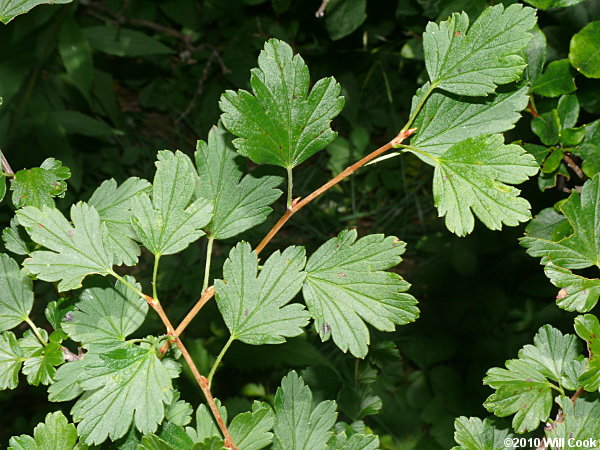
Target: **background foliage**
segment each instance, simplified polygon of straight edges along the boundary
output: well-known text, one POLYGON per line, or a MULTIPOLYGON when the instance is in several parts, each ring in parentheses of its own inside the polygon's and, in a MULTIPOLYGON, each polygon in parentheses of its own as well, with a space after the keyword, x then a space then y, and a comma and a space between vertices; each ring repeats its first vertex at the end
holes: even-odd
MULTIPOLYGON (((114 178, 120 182, 131 176, 151 179, 157 150, 170 147, 192 155, 197 139, 205 139, 221 113, 217 103, 224 89, 249 89, 249 74, 266 39, 274 37, 288 42, 307 61, 313 80, 333 75, 341 86, 346 104, 333 126, 340 136, 322 153, 296 168, 294 193, 303 195, 395 135, 407 118, 413 92, 426 81, 421 36, 428 21, 439 21, 462 9, 473 19, 493 0, 331 0, 322 19, 315 17, 320 1, 268 0, 211 0, 125 1, 78 1, 62 6, 40 6, 0 27, 0 98, 0 146, 14 170, 39 166, 47 157, 55 157, 71 169, 71 178, 59 166, 47 167, 53 189, 39 203, 54 202, 62 210, 75 199, 87 199, 103 179, 114 178)), ((234 341, 213 388, 232 416, 248 408, 253 400, 272 400, 282 377, 294 367, 308 383, 317 401, 336 398, 348 424, 361 420, 382 437, 383 448, 443 449, 452 446, 455 416, 486 416, 482 404, 492 391, 481 382, 488 368, 501 365, 532 339, 541 324, 550 324, 566 333, 572 331, 574 315, 560 310, 554 302, 558 289, 549 282, 539 264, 518 245, 524 226, 492 232, 477 223, 473 234, 461 239, 449 233, 433 207, 430 167, 414 157, 392 158, 361 170, 294 217, 274 242, 274 246, 304 245, 310 254, 342 228, 355 228, 359 235, 378 232, 396 236, 409 244, 400 269, 420 302, 421 318, 391 334, 372 333, 372 348, 364 361, 342 353, 330 342, 322 345, 316 335, 294 338, 279 346, 254 347, 234 341)), ((588 24, 600 18, 599 1, 535 1, 527 2, 541 8, 534 42, 548 44, 527 69, 539 118, 527 113, 507 137, 524 141, 543 168, 540 176, 520 187, 536 213, 567 197, 566 193, 600 170, 600 157, 593 143, 568 152, 562 149, 578 146, 583 138, 576 127, 593 121, 600 112, 600 87, 575 46, 585 46, 585 35, 598 36, 598 30, 588 24), (579 117, 565 116, 571 98, 565 98, 576 90, 581 109, 579 117)), ((202 248, 190 247, 183 254, 163 257, 160 284, 166 294, 161 300, 174 322, 178 322, 193 304, 202 284, 202 248)), ((10 436, 30 432, 48 413, 45 388, 21 385, 14 390, 0 392, 0 446, 4 447, 10 436)), ((186 332, 188 345, 201 370, 206 373, 229 335, 213 301, 186 332)), ((281 198, 270 220, 240 237, 255 245, 286 206, 281 198)), ((235 240, 216 241, 214 271, 219 270, 235 240)), ((196 405, 201 399, 189 372, 182 396, 196 405)), ((135 277, 147 286, 152 266, 137 265, 135 277)), ((13 212, 5 201, 0 208, 0 224, 7 227, 13 212)), ((38 282, 39 298, 57 301, 55 292, 38 282)), ((140 336, 162 328, 158 321, 146 325, 140 336)), ((9 192, 16 205, 23 192, 9 192)), ((257 170, 281 174, 267 166, 257 170)), ((0 19, 9 17, 0 8, 0 19)))

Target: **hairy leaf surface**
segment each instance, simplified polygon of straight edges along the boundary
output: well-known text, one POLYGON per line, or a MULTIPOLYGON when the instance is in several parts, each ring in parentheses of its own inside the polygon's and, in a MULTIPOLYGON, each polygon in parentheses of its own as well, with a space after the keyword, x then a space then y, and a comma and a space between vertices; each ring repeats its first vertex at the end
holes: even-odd
POLYGON ((226 91, 222 96, 220 102, 223 123, 228 130, 239 137, 232 142, 240 153, 259 164, 272 164, 291 169, 331 143, 337 134, 330 129, 330 121, 341 112, 345 100, 340 95, 341 87, 332 77, 321 79, 309 90, 310 81, 308 68, 301 57, 293 54, 291 47, 283 41, 269 39, 258 57, 258 68, 252 70, 250 83, 252 88, 252 93, 242 90, 236 91, 226 91))
POLYGON ((396 326, 415 321, 419 313, 414 297, 406 293, 410 285, 397 274, 384 271, 400 263, 406 245, 393 236, 369 235, 357 240, 357 231, 348 229, 325 243, 310 257, 306 266, 306 280, 303 287, 303 294, 310 313, 314 319, 318 333, 324 341, 331 338, 342 351, 349 351, 357 357, 365 357, 370 339, 366 322, 383 331, 393 331, 396 326))
POLYGON ((210 201, 214 207, 213 217, 211 221, 205 228, 208 234, 216 239, 224 239, 232 237, 263 222, 272 210, 270 205, 281 196, 281 191, 276 187, 282 182, 281 178, 273 176, 265 176, 257 178, 250 174, 242 177, 242 171, 235 162, 236 152, 228 146, 223 128, 213 128, 209 133, 208 142, 198 141, 195 157, 200 180, 197 193, 201 197, 210 201))
POLYGON ((217 280, 215 284, 217 304, 232 337, 246 343, 255 345, 283 343, 286 337, 296 336, 302 333, 302 328, 308 323, 309 315, 302 305, 297 303, 288 304, 301 289, 306 274, 302 271, 306 262, 304 247, 289 247, 281 253, 277 251, 268 258, 257 277, 258 257, 249 244, 242 242, 232 249, 223 267, 224 280, 217 280))
POLYGON ((41 280, 52 282, 59 281, 58 291, 66 291, 80 287, 84 277, 90 274, 96 274, 105 275, 111 272, 114 261, 114 256, 111 248, 107 243, 107 230, 95 208, 83 202, 79 202, 71 207, 71 218, 73 225, 57 209, 45 207, 41 209, 34 207, 24 207, 16 213, 21 225, 25 227, 33 241, 45 247, 50 250, 37 250, 31 253, 31 257, 25 260, 24 266, 41 280))
POLYGON ((192 202, 198 179, 196 172, 189 157, 179 151, 175 153, 166 150, 158 152, 157 169, 152 188, 152 200, 145 192, 132 199, 132 209, 133 213, 132 222, 138 237, 145 247, 155 255, 166 255, 181 252, 190 244, 205 234, 201 229, 210 222, 213 208, 209 201, 202 198, 192 202))
POLYGON ((535 10, 518 4, 511 5, 506 8, 501 4, 486 9, 469 28, 469 17, 465 12, 455 13, 447 20, 438 24, 432 22, 428 23, 423 38, 426 66, 431 82, 435 86, 452 93, 471 96, 482 96, 494 92, 498 85, 509 83, 518 79, 526 66, 525 61, 521 55, 532 37, 530 32, 536 23, 535 10))

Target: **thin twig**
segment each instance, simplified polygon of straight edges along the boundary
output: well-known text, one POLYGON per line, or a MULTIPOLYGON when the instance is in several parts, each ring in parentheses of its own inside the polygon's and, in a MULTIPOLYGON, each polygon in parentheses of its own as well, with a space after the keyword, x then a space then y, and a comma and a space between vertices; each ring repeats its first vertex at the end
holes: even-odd
POLYGON ((146 295, 145 298, 149 305, 157 312, 163 323, 166 327, 168 335, 173 337, 176 344, 190 368, 203 393, 219 427, 225 439, 225 446, 234 450, 238 450, 217 407, 211 392, 208 379, 200 374, 193 360, 180 338, 175 334, 175 330, 163 309, 161 304, 153 298, 146 295))
POLYGON ((324 17, 325 13, 325 11, 330 0, 323 0, 319 8, 316 12, 315 15, 317 18, 321 18, 324 17))
POLYGON ((585 177, 584 172, 583 174, 582 170, 575 162, 567 152, 563 156, 563 160, 568 166, 570 168, 575 172, 580 179, 584 179, 585 177))
MULTIPOLYGON (((258 255, 289 219, 294 214, 313 200, 369 162, 385 152, 401 144, 403 140, 412 135, 416 131, 416 127, 401 132, 392 140, 347 168, 332 179, 303 199, 297 198, 292 202, 291 208, 287 209, 283 215, 267 234, 256 248, 255 251, 258 255)), ((211 286, 203 292, 201 297, 198 301, 178 326, 175 333, 178 337, 185 329, 202 308, 215 294, 214 286, 211 286)), ((168 343, 160 350, 164 353, 168 348, 170 344, 168 343)))
POLYGON ((14 172, 11 167, 9 163, 1 150, 0 151, 0 156, 2 171, 3 173, 11 175, 14 175, 14 172))

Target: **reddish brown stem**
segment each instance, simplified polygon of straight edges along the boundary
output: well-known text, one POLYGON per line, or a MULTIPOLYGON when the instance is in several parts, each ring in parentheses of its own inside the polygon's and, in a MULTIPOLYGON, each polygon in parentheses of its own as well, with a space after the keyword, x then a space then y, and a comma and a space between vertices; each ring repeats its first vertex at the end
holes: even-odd
POLYGON ((225 446, 233 450, 238 450, 217 407, 211 392, 207 378, 200 374, 193 360, 180 338, 175 334, 175 330, 160 303, 150 296, 146 295, 146 300, 153 309, 157 312, 163 323, 166 327, 168 335, 173 337, 175 342, 191 370, 193 375, 200 387, 205 397, 215 419, 224 437, 225 446))
MULTIPOLYGON (((267 234, 256 248, 255 252, 259 254, 289 219, 294 214, 313 200, 347 177, 351 175, 358 169, 387 151, 402 143, 405 139, 413 134, 417 128, 413 128, 401 132, 392 140, 347 168, 332 179, 301 200, 298 198, 292 202, 292 207, 286 211, 283 215, 267 234)), ((202 308, 215 294, 214 287, 211 286, 204 291, 201 297, 198 301, 182 321, 177 328, 175 333, 178 337, 185 329, 202 308)), ((170 344, 168 342, 161 350, 165 352, 170 344)))
POLYGON ((528 104, 527 109, 534 118, 536 118, 540 116, 533 105, 534 104, 530 101, 528 104))

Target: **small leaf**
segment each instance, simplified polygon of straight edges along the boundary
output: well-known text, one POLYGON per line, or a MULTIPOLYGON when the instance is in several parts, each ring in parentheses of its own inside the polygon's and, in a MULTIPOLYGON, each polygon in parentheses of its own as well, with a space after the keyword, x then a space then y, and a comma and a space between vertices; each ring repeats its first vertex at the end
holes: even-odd
POLYGON ((34 428, 33 437, 26 435, 12 437, 9 442, 9 449, 14 450, 40 450, 44 449, 61 450, 71 450, 76 447, 78 436, 74 425, 70 423, 60 410, 55 412, 47 414, 44 422, 39 424, 34 428))
POLYGON ((63 197, 67 187, 65 180, 71 177, 69 169, 63 166, 61 162, 50 157, 44 161, 40 167, 20 170, 15 175, 10 188, 13 191, 12 200, 16 208, 20 208, 24 206, 34 206, 40 208, 44 206, 54 207, 54 202, 53 197, 63 197))
POLYGON ((529 43, 526 50, 527 60, 527 66, 525 70, 526 79, 531 83, 535 82, 542 73, 547 56, 547 41, 545 35, 537 25, 532 31, 533 37, 529 43))
POLYGON ((275 417, 273 450, 304 449, 313 449, 324 448, 332 434, 331 429, 335 423, 337 415, 335 401, 326 400, 316 405, 313 402, 312 392, 294 370, 282 379, 281 386, 277 390, 274 403, 275 417))
POLYGON ((133 265, 137 263, 140 252, 139 246, 135 241, 135 233, 131 224, 132 213, 131 208, 131 199, 140 193, 148 191, 151 184, 145 180, 134 177, 130 177, 118 187, 116 181, 112 179, 104 181, 94 192, 88 202, 97 210, 101 220, 106 226, 108 233, 108 241, 112 248, 115 255, 115 265, 133 265))
POLYGON ((361 434, 357 433, 350 436, 347 433, 343 432, 334 436, 334 438, 329 441, 327 448, 329 450, 375 450, 380 448, 380 444, 378 436, 361 434))
POLYGON ((124 27, 112 25, 107 25, 103 26, 96 26, 83 29, 84 35, 93 49, 112 55, 124 57, 138 57, 142 56, 171 54, 173 51, 159 41, 141 32, 129 29, 124 27))
POLYGON ((179 151, 175 153, 165 150, 158 153, 157 169, 152 188, 152 201, 146 193, 142 193, 133 199, 131 208, 133 212, 132 223, 139 239, 147 249, 155 255, 166 255, 181 252, 190 244, 204 235, 202 228, 210 222, 213 208, 209 201, 201 198, 193 202, 192 200, 198 179, 192 163, 188 156, 179 151))
POLYGON ((171 424, 176 425, 182 427, 189 424, 191 421, 191 416, 193 412, 192 406, 187 402, 183 400, 179 400, 180 395, 179 391, 175 391, 173 395, 173 399, 171 403, 168 407, 166 411, 165 416, 166 420, 171 424))
POLYGON ((594 266, 600 266, 600 233, 597 226, 600 221, 600 203, 597 199, 600 195, 600 174, 585 183, 580 194, 574 190, 568 199, 561 204, 560 208, 572 227, 573 233, 569 236, 557 241, 527 235, 521 239, 522 245, 527 248, 527 253, 535 257, 541 257, 541 263, 545 265, 551 262, 560 267, 571 269, 579 269, 594 266))
POLYGON ((0 334, 0 390, 9 389, 14 389, 18 383, 18 374, 24 360, 23 353, 13 332, 7 331, 0 334))
POLYGON ((302 271, 305 264, 305 252, 303 247, 289 247, 281 253, 277 251, 268 258, 258 276, 258 257, 249 244, 242 242, 232 249, 223 267, 224 280, 216 280, 215 284, 217 305, 233 338, 252 345, 275 344, 284 342, 286 337, 296 336, 302 333, 302 329, 308 322, 309 316, 303 305, 296 303, 288 304, 301 289, 306 274, 302 271))
POLYGON ((498 421, 492 418, 487 418, 483 420, 476 417, 468 417, 461 416, 456 419, 454 423, 455 428, 454 439, 460 445, 453 448, 453 450, 494 449, 506 448, 505 440, 514 438, 515 436, 511 431, 509 427, 500 427, 498 421))
POLYGON ((571 94, 562 96, 559 100, 557 108, 558 115, 563 129, 573 128, 577 124, 578 116, 579 118, 580 104, 578 98, 576 94, 571 94))
POLYGON ((571 70, 571 65, 567 59, 557 60, 549 63, 544 72, 532 85, 530 89, 530 93, 541 95, 547 97, 555 97, 573 92, 576 88, 571 70))
POLYGON ((330 129, 330 121, 342 111, 344 100, 340 95, 341 87, 332 77, 318 80, 309 92, 310 81, 308 68, 301 57, 293 54, 291 47, 283 41, 272 39, 266 42, 258 60, 259 68, 252 70, 250 82, 253 94, 243 90, 236 92, 227 90, 222 96, 220 102, 223 124, 229 131, 239 137, 232 142, 240 153, 258 164, 272 164, 291 169, 301 163, 333 141, 337 134, 330 129))
MULTIPOLYGON (((49 342, 44 346, 33 333, 31 330, 27 330, 19 341, 19 345, 22 350, 24 359, 23 374, 27 375, 27 380, 29 384, 36 386, 40 384, 47 385, 53 383, 55 379, 56 367, 64 363, 63 355, 60 343, 54 342, 49 342)), ((38 331, 45 341, 48 341, 48 336, 46 331, 42 329, 38 329, 38 331)))
POLYGON ((396 326, 415 321, 419 314, 415 298, 405 292, 411 286, 397 274, 384 271, 400 263, 406 245, 393 236, 369 235, 357 240, 356 230, 347 230, 326 242, 310 257, 306 266, 306 280, 303 287, 303 294, 310 313, 315 320, 316 329, 323 341, 332 337, 336 345, 344 352, 349 350, 355 357, 365 357, 370 339, 366 322, 383 331, 393 331, 396 326))
POLYGON ((7 255, 0 253, 0 332, 14 328, 28 318, 33 304, 34 297, 31 280, 25 273, 21 271, 17 263, 7 255))
POLYGON ((228 427, 234 441, 240 450, 259 450, 271 444, 274 435, 270 432, 273 428, 275 416, 272 409, 267 403, 255 401, 252 406, 252 411, 239 414, 232 420, 228 427))
POLYGON ((242 173, 235 160, 236 152, 230 148, 225 138, 225 133, 223 129, 213 127, 209 133, 208 142, 198 141, 195 157, 200 180, 197 195, 210 201, 215 206, 212 220, 205 229, 209 235, 216 239, 224 239, 232 237, 263 222, 272 210, 269 206, 281 196, 281 191, 275 188, 282 182, 281 178, 273 176, 266 176, 257 178, 250 174, 242 177, 242 173))
POLYGON ((44 207, 40 209, 28 206, 18 211, 17 216, 20 222, 26 229, 32 240, 50 250, 37 250, 31 253, 31 257, 25 260, 24 266, 41 280, 52 282, 59 281, 58 290, 63 291, 71 290, 80 287, 84 277, 90 274, 108 275, 111 271, 114 261, 112 249, 107 245, 107 233, 106 226, 101 223, 98 212, 91 206, 83 202, 79 202, 71 207, 72 226, 58 209, 44 207))
POLYGON ((600 78, 600 21, 595 21, 589 23, 582 29, 572 37, 570 44, 569 60, 576 69, 585 76, 589 78, 600 78))
POLYGON ((455 13, 447 20, 438 24, 432 22, 428 23, 423 38, 426 66, 432 85, 456 94, 471 96, 482 96, 494 92, 497 86, 518 80, 527 64, 520 54, 527 46, 532 36, 529 32, 535 26, 536 20, 534 9, 515 4, 505 7, 500 4, 486 9, 469 28, 469 16, 465 12, 455 13))
MULTIPOLYGON (((411 145, 435 156, 439 156, 454 145, 468 138, 503 132, 513 128, 515 123, 521 118, 520 112, 528 105, 527 87, 503 92, 483 98, 461 97, 441 92, 433 92, 426 102, 413 125, 418 129, 411 139, 411 145)), ((430 86, 427 82, 416 94, 413 99, 413 110, 430 86)))
MULTIPOLYGON (((62 327, 72 340, 81 343, 84 348, 89 348, 93 345, 118 341, 125 341, 126 337, 138 329, 144 321, 148 308, 148 303, 118 280, 114 283, 110 280, 97 278, 84 283, 84 289, 77 294, 76 309, 70 313, 69 321, 63 321, 62 327)), ((140 285, 131 277, 125 276, 126 280, 140 291, 140 285)))
POLYGON ((530 219, 530 204, 523 198, 519 197, 520 191, 504 183, 515 184, 522 183, 537 172, 538 168, 534 158, 517 145, 504 145, 502 135, 493 135, 467 139, 453 146, 437 158, 432 158, 435 162, 435 168, 433 184, 435 204, 438 208, 439 216, 446 216, 446 227, 461 237, 469 233, 474 229, 474 214, 491 230, 501 229, 502 225, 515 226, 530 219))
MULTIPOLYGON (((186 427, 186 432, 193 442, 198 443, 202 442, 215 436, 220 439, 221 434, 212 414, 206 405, 200 404, 196 411, 196 428, 186 427)), ((215 403, 225 423, 227 422, 227 411, 225 407, 221 405, 220 401, 216 398, 215 403)))
POLYGON ((524 0, 528 3, 540 9, 560 8, 564 7, 573 6, 586 0, 524 0))
POLYGON ((579 381, 584 388, 588 391, 600 390, 600 323, 597 317, 591 314, 585 315, 576 317, 575 322, 575 331, 582 339, 586 341, 590 355, 583 373, 579 376, 579 381))
POLYGON ((18 218, 13 217, 10 222, 10 228, 4 228, 2 235, 2 239, 7 250, 19 255, 27 255, 31 252, 30 245, 31 241, 27 242, 25 239, 25 234, 23 228, 19 226, 18 218))
POLYGON ((539 137, 543 144, 549 146, 558 144, 560 137, 562 127, 557 109, 553 109, 552 111, 541 114, 539 117, 535 117, 531 122, 531 130, 539 137))
POLYGON ((570 311, 586 312, 591 310, 597 303, 600 296, 600 279, 592 278, 587 278, 573 274, 571 270, 548 263, 544 270, 545 274, 555 286, 561 288, 556 301, 557 305, 561 308, 570 311))
POLYGON ((96 358, 89 360, 80 372, 78 381, 81 387, 86 393, 75 404, 71 412, 75 422, 79 422, 76 430, 86 444, 99 444, 109 438, 113 441, 125 435, 132 424, 143 434, 155 432, 165 413, 165 405, 171 401, 172 387, 171 379, 175 376, 156 355, 156 349, 154 345, 147 349, 129 344, 101 354, 96 358))
POLYGON ((334 41, 338 40, 350 34, 358 28, 364 22, 367 17, 366 10, 366 0, 332 0, 327 6, 325 17, 326 27, 330 37, 334 41))
POLYGON ((7 190, 7 184, 6 177, 2 175, 0 175, 0 202, 3 200, 7 190))
POLYGON ((5 24, 9 23, 12 19, 18 15, 26 13, 33 8, 39 5, 48 4, 64 4, 69 3, 73 0, 4 0, 0 5, 0 21, 5 24))

